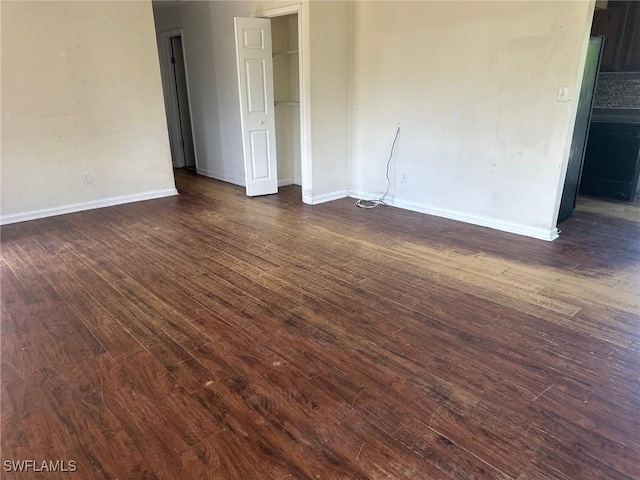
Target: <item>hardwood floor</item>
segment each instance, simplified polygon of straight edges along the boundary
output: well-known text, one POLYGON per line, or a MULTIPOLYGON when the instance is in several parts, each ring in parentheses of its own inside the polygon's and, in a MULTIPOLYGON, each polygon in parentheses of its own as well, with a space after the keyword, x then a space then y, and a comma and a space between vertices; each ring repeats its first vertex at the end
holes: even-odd
POLYGON ((240 188, 178 171, 179 196, 2 227, 1 273, 2 478, 219 479, 640 479, 640 222, 597 210, 592 202, 563 224, 560 240, 548 243, 388 207, 362 211, 350 198, 312 207, 302 204, 298 187, 284 187, 279 195, 249 199, 240 188), (7 460, 76 461, 75 473, 8 473, 7 460))

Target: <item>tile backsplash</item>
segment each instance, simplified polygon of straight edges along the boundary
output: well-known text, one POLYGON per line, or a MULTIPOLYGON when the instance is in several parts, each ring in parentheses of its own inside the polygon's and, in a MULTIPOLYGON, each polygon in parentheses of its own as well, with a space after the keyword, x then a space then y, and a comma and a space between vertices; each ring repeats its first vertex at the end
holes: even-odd
POLYGON ((625 109, 640 109, 640 72, 634 72, 632 73, 600 73, 598 77, 598 82, 594 100, 594 108, 625 109))

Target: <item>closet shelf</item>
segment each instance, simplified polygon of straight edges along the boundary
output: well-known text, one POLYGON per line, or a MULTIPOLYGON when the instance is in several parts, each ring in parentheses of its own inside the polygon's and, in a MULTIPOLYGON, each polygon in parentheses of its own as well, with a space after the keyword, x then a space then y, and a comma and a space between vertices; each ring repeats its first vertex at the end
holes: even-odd
POLYGON ((277 101, 276 100, 275 105, 297 106, 299 106, 300 102, 294 101, 277 101))
POLYGON ((285 51, 273 52, 272 54, 275 58, 275 56, 286 55, 294 55, 299 53, 299 50, 289 50, 285 51))

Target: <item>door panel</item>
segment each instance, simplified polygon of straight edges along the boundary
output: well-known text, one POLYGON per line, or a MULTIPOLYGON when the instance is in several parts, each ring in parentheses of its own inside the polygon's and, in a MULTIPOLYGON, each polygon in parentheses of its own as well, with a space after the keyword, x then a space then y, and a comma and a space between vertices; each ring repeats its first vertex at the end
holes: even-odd
POLYGON ((277 193, 277 167, 275 129, 272 53, 271 38, 271 23, 269 19, 235 17, 236 48, 240 103, 246 187, 246 195, 253 196, 277 193))
POLYGON ((266 102, 267 92, 266 94, 265 64, 264 60, 245 60, 245 67, 247 86, 246 98, 249 114, 260 113, 266 114, 266 102))
POLYGON ((252 180, 259 180, 268 179, 270 175, 270 171, 268 159, 264 154, 269 151, 268 131, 250 131, 251 143, 251 154, 253 175, 252 180))

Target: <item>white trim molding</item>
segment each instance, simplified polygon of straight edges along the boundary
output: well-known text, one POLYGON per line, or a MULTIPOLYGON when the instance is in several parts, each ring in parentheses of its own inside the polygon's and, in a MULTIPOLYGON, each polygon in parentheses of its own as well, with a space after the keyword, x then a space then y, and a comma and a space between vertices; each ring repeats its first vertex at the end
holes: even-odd
MULTIPOLYGON (((548 229, 540 227, 536 227, 484 217, 433 207, 427 205, 399 199, 388 198, 384 200, 386 205, 449 219, 502 231, 534 238, 547 241, 552 241, 559 237, 559 233, 557 228, 548 229)), ((366 193, 349 190, 349 197, 358 199, 363 197, 366 193)))
POLYGON ((207 169, 201 168, 197 168, 197 174, 213 179, 222 181, 245 188, 246 186, 244 178, 238 178, 234 177, 224 174, 215 172, 207 169))
POLYGON ((293 185, 301 186, 301 181, 300 179, 290 178, 287 178, 283 179, 279 179, 278 182, 278 187, 281 187, 293 185))
POLYGON ((278 187, 282 187, 292 185, 296 182, 293 181, 295 180, 290 178, 286 178, 284 179, 278 179, 278 187))
POLYGON ((341 190, 333 192, 317 195, 303 194, 303 200, 305 204, 315 205, 348 197, 350 193, 346 190, 341 190))
POLYGON ((0 225, 5 225, 55 216, 83 211, 119 205, 141 201, 155 199, 178 195, 178 191, 174 188, 153 191, 129 195, 114 197, 98 200, 50 208, 0 216, 0 225))

